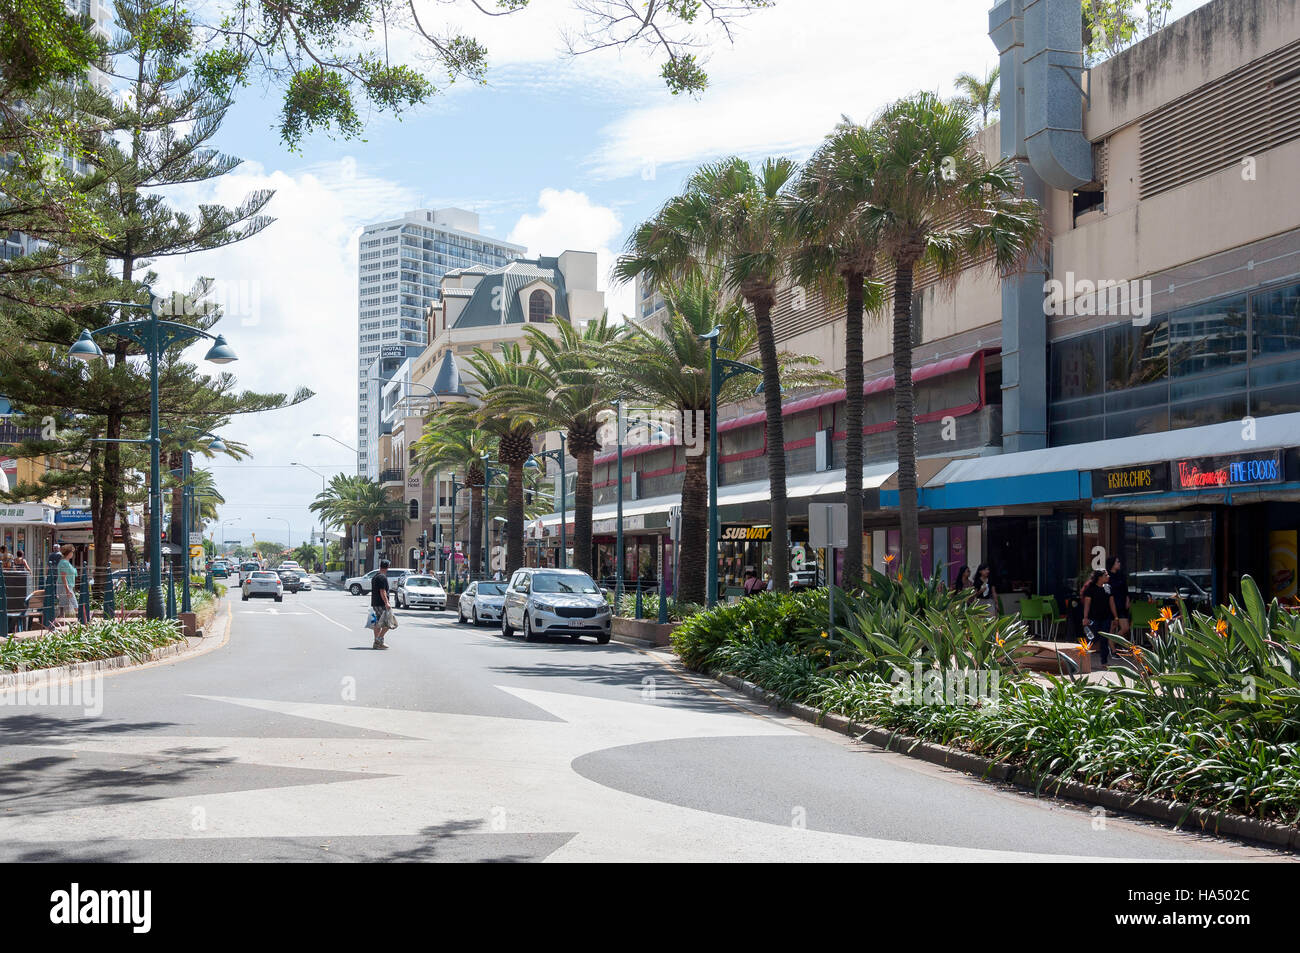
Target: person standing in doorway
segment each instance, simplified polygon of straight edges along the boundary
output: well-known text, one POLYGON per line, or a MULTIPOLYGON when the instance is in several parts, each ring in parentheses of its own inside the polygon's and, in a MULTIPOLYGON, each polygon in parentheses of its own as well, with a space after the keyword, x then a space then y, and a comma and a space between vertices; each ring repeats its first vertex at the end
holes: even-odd
POLYGON ((61 552, 61 558, 57 565, 56 574, 56 587, 58 607, 58 616, 63 617, 70 617, 75 616, 78 608, 76 593, 76 569, 71 560, 75 549, 70 545, 63 545, 61 552))
POLYGON ((991 566, 987 564, 980 564, 977 569, 973 583, 975 601, 989 608, 991 614, 996 617, 1000 614, 999 610, 998 595, 991 574, 991 566))
POLYGON ((1083 592, 1082 618, 1085 631, 1091 630, 1093 646, 1097 649, 1102 667, 1107 667, 1110 655, 1110 643, 1108 638, 1116 613, 1115 601, 1109 586, 1110 575, 1102 569, 1092 572, 1090 580, 1083 592))
POLYGON ((387 631, 387 615, 391 610, 389 598, 389 581, 386 574, 390 564, 387 560, 381 560, 379 571, 371 580, 371 615, 374 640, 371 649, 386 649, 384 638, 387 631))

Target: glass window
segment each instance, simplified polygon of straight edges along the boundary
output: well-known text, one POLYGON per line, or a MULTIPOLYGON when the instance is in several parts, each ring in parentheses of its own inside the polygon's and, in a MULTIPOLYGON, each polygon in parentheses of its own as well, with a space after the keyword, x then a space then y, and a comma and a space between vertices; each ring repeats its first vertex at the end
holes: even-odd
POLYGON ((1245 392, 1232 395, 1221 395, 1203 400, 1172 404, 1170 408, 1170 421, 1172 429, 1202 426, 1234 420, 1239 420, 1245 416, 1247 411, 1245 392))
POLYGON ((1106 352, 1106 390, 1111 391, 1138 387, 1166 379, 1168 375, 1169 328, 1166 315, 1153 318, 1149 325, 1142 327, 1126 323, 1105 330, 1106 352))
POLYGON ((1085 335, 1053 343, 1051 347, 1051 400, 1056 401, 1102 394, 1103 388, 1103 338, 1101 332, 1094 332, 1085 335))
POLYGON ((529 297, 528 310, 528 322, 533 323, 544 323, 549 321, 552 313, 552 308, 550 295, 546 291, 539 289, 532 292, 529 297))
POLYGON ((1252 336, 1252 352, 1257 357, 1268 357, 1279 354, 1300 354, 1300 284, 1295 284, 1254 296, 1252 300, 1253 315, 1252 336))
POLYGON ((1242 295, 1177 310, 1170 315, 1170 363, 1172 377, 1184 377, 1225 368, 1245 363, 1247 354, 1246 323, 1246 297, 1242 295))

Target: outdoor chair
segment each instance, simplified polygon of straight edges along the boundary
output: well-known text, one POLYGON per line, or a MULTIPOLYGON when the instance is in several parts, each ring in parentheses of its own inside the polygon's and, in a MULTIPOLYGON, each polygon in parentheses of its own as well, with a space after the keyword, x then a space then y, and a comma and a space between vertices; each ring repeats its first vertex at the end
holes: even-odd
POLYGON ((1019 612, 1021 619, 1030 626, 1030 631, 1038 636, 1042 635, 1045 607, 1038 596, 1026 596, 1020 601, 1019 612))
POLYGON ((1043 608, 1043 622, 1048 628, 1050 641, 1056 641, 1061 627, 1065 620, 1055 596, 1050 594, 1036 597, 1039 601, 1043 608))

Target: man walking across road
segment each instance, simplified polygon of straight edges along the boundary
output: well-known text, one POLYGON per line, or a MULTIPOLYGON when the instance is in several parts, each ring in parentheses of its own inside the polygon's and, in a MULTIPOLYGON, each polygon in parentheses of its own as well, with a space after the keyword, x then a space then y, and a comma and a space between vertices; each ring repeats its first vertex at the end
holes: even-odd
POLYGON ((386 573, 390 564, 388 560, 381 560, 379 572, 371 579, 371 614, 374 639, 372 649, 385 649, 384 636, 388 628, 388 621, 391 610, 389 599, 389 583, 386 573))

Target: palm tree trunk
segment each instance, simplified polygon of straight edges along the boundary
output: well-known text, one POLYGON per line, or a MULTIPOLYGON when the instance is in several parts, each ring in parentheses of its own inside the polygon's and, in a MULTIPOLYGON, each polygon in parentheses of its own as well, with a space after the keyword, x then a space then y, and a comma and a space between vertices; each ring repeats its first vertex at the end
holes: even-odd
POLYGON ((845 337, 846 359, 845 382, 846 389, 845 442, 845 496, 849 537, 844 563, 843 583, 854 586, 863 576, 862 553, 863 510, 863 417, 864 395, 863 344, 864 277, 861 273, 845 273, 846 291, 846 322, 845 337))
POLYGON ((572 567, 593 575, 592 556, 592 532, 594 499, 593 478, 595 450, 577 451, 574 456, 577 467, 574 507, 573 560, 572 567))
POLYGON ((788 509, 786 487, 786 457, 785 453, 779 369, 774 332, 771 320, 772 299, 764 296, 752 301, 755 317, 761 365, 763 373, 767 444, 766 449, 771 499, 772 547, 772 573, 774 590, 787 593, 789 585, 788 509))
POLYGON ((912 339, 911 306, 913 290, 913 264, 897 260, 894 284, 893 345, 893 359, 895 383, 895 403, 901 533, 901 569, 916 577, 920 574, 919 524, 914 407, 914 389, 912 375, 912 339))
POLYGON ((483 533, 482 514, 483 486, 476 485, 471 488, 471 507, 469 518, 470 539, 469 544, 469 566, 471 574, 479 572, 482 565, 482 539, 483 533))
MULTIPOLYGON (((675 595, 678 601, 703 605, 706 600, 706 582, 708 559, 717 555, 708 553, 708 458, 705 452, 687 456, 681 495, 680 537, 678 550, 680 589, 675 595)), ((706 412, 701 446, 706 446, 709 438, 706 412)), ((695 413, 691 408, 685 413, 695 413)))
POLYGON ((505 571, 507 578, 524 565, 524 512, 523 489, 524 471, 523 462, 510 464, 507 471, 506 546, 505 571))

